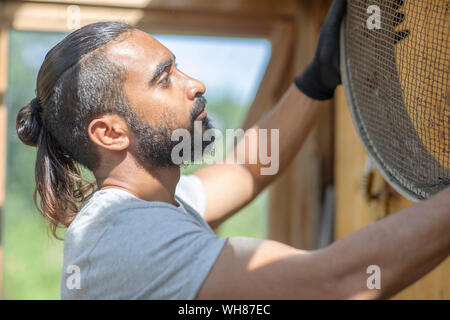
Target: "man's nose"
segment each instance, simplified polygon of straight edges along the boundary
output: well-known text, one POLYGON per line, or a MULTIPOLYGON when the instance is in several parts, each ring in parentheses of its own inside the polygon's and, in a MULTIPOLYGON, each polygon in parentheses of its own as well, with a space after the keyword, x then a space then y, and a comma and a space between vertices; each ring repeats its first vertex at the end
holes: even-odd
POLYGON ((204 94, 206 90, 206 88, 204 84, 200 81, 192 78, 189 78, 187 88, 187 95, 188 99, 193 100, 198 97, 204 94))

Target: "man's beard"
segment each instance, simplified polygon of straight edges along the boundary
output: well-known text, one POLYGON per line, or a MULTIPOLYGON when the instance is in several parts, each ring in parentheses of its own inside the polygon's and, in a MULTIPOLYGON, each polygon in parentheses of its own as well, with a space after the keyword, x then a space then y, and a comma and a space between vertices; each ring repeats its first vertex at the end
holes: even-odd
MULTIPOLYGON (((134 112, 128 115, 128 123, 134 133, 136 140, 136 145, 135 156, 139 164, 145 168, 149 165, 153 167, 175 167, 180 166, 172 161, 172 149, 181 141, 172 141, 171 138, 173 130, 169 129, 169 123, 162 123, 158 126, 153 126, 146 122, 139 119, 134 112)), ((191 154, 190 161, 200 160, 194 149, 194 124, 201 110, 206 104, 206 99, 203 97, 198 97, 194 104, 194 109, 191 113, 191 124, 189 130, 191 141, 191 154)), ((213 129, 210 119, 206 117, 201 121, 203 130, 213 129)), ((201 154, 203 154, 206 148, 214 142, 214 135, 210 141, 204 141, 202 138, 202 147, 201 154)), ((185 157, 181 154, 180 156, 186 161, 185 157)))

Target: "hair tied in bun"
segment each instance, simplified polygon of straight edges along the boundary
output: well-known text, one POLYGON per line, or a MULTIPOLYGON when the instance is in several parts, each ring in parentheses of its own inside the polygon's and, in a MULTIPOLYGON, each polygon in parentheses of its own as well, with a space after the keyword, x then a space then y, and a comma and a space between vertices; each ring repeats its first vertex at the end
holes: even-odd
POLYGON ((41 113, 43 110, 41 105, 38 99, 37 98, 33 98, 30 102, 30 110, 32 114, 40 124, 42 124, 41 117, 41 113))
POLYGON ((36 146, 40 133, 42 127, 42 123, 41 114, 43 109, 37 98, 34 98, 25 106, 19 111, 16 121, 16 128, 18 136, 23 143, 30 146, 36 146))

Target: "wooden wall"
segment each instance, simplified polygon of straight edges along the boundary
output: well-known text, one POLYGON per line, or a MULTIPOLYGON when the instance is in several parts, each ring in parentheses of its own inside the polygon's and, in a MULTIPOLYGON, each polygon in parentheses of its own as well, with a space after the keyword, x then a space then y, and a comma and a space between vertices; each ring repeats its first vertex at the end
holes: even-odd
MULTIPOLYGON (((270 188, 269 227, 268 237, 303 249, 317 249, 319 219, 323 207, 324 193, 327 186, 334 184, 336 192, 335 215, 335 240, 413 204, 393 190, 376 169, 370 181, 370 195, 362 189, 363 173, 367 156, 352 122, 343 88, 339 86, 334 101, 312 132, 289 168, 270 188)), ((331 1, 307 1, 299 0, 296 12, 296 20, 293 53, 290 59, 286 63, 289 71, 285 71, 286 78, 291 79, 310 61, 315 49, 317 37, 331 1)), ((397 295, 394 299, 450 299, 450 258, 445 262, 425 277, 397 295)), ((255 121, 261 113, 255 105, 248 116, 255 121)), ((284 90, 291 82, 289 81, 280 86, 275 99, 279 98, 284 90)))
MULTIPOLYGON (((284 242, 301 249, 313 249, 317 247, 319 219, 321 213, 323 197, 326 186, 332 183, 333 177, 333 113, 332 102, 322 115, 317 126, 312 130, 303 147, 290 166, 273 185, 270 190, 269 225, 269 238, 284 242)), ((299 1, 296 11, 296 28, 292 58, 286 76, 287 83, 283 89, 292 83, 292 79, 303 70, 310 61, 314 53, 319 32, 331 1, 299 1)))
MULTIPOLYGON (((335 174, 336 196, 336 221, 335 228, 336 240, 348 234, 382 218, 388 214, 392 214, 414 204, 393 190, 376 171, 373 179, 372 192, 376 197, 369 202, 361 189, 362 175, 366 159, 366 153, 353 125, 349 111, 343 87, 339 87, 335 99, 336 103, 335 132, 335 174)), ((432 272, 405 290, 396 295, 393 299, 450 299, 450 259, 447 259, 432 272)))

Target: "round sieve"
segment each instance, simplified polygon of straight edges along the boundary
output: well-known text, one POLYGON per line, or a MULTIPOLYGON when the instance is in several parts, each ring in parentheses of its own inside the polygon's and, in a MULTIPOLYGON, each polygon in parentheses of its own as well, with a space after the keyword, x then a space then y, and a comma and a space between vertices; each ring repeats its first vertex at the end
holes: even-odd
POLYGON ((426 199, 450 184, 450 97, 449 74, 450 48, 449 43, 450 15, 450 0, 369 0, 350 0, 348 4, 347 15, 343 22, 341 32, 341 74, 353 122, 366 150, 386 180, 401 194, 414 201, 426 199))

